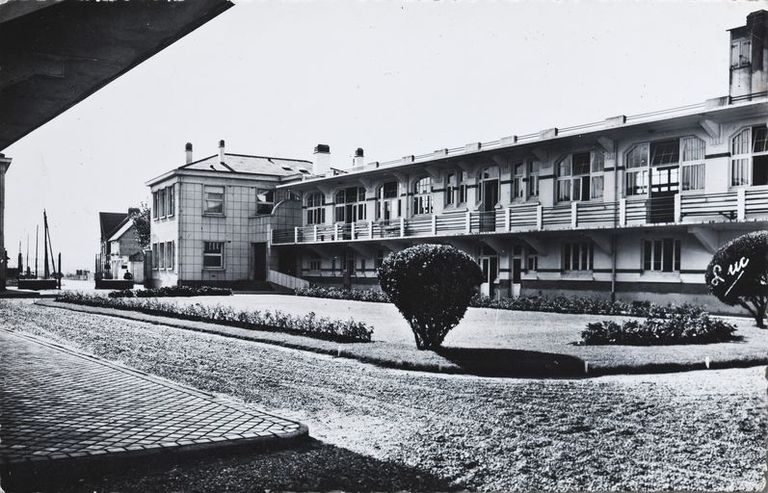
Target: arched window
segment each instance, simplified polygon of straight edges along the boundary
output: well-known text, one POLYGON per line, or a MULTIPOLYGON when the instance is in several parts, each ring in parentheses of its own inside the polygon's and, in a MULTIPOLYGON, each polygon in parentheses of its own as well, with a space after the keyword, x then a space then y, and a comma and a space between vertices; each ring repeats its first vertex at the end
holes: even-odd
POLYGON ((378 188, 376 196, 377 201, 376 206, 376 219, 386 221, 398 217, 399 213, 398 183, 396 180, 391 182, 386 182, 378 188))
POLYGON ((754 185, 768 185, 768 127, 764 125, 745 128, 738 132, 731 140, 731 186, 754 185))
POLYGON ((418 180, 413 187, 413 208, 412 215, 431 214, 433 209, 432 206, 432 181, 430 177, 425 177, 418 180))
POLYGON ((325 218, 324 195, 320 192, 315 192, 309 194, 306 198, 306 224, 310 225, 315 224, 321 224, 325 223, 325 218))

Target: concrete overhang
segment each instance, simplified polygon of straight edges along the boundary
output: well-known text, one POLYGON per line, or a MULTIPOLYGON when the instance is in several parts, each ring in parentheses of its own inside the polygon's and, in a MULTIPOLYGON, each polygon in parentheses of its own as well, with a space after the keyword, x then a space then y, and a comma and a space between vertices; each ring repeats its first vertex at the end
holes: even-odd
POLYGON ((233 6, 229 0, 155 1, 144 0, 93 2, 66 0, 58 2, 8 2, 0 5, 0 109, 0 151, 84 99, 129 70, 233 6))

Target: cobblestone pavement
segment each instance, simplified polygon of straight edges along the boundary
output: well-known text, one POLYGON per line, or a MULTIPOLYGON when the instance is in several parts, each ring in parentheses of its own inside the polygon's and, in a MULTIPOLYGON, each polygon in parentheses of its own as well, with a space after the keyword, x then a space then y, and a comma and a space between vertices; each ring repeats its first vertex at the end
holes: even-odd
POLYGON ((111 363, 35 337, 0 329, 0 467, 5 470, 19 465, 79 458, 93 458, 104 455, 135 457, 163 451, 188 451, 221 447, 263 446, 306 435, 308 429, 302 424, 232 403, 199 391, 111 363))

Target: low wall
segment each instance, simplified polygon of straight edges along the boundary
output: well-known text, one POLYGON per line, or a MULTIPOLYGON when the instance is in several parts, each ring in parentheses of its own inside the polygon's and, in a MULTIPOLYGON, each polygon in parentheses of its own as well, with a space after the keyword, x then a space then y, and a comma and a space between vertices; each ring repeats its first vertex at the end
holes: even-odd
POLYGON ((134 285, 134 280, 114 279, 102 279, 95 281, 95 289, 107 289, 114 290, 133 289, 134 285))
POLYGON ((41 290, 58 289, 58 283, 56 279, 18 279, 18 289, 41 290))

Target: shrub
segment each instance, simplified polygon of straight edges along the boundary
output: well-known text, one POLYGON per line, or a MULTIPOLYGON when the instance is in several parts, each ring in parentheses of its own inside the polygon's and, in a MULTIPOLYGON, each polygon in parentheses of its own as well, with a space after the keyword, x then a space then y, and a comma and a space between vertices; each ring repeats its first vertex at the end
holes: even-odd
POLYGON ((311 286, 309 287, 300 287, 295 290, 295 294, 301 296, 335 299, 375 302, 389 302, 389 299, 385 293, 371 289, 348 289, 333 287, 311 286))
POLYGON ((765 328, 764 321, 768 304, 768 231, 758 231, 738 237, 722 247, 716 252, 708 266, 705 275, 705 281, 710 292, 725 304, 732 306, 737 304, 743 307, 752 315, 758 327, 765 328))
POLYGON ((279 311, 254 311, 238 310, 222 305, 209 306, 198 303, 190 305, 181 306, 174 303, 151 299, 139 299, 128 297, 108 297, 72 292, 64 292, 56 297, 56 301, 99 307, 136 311, 152 315, 167 316, 176 318, 235 326, 250 329, 286 332, 340 342, 370 342, 373 330, 368 324, 351 320, 342 320, 319 317, 313 312, 303 316, 287 314, 279 311))
POLYGON ((613 321, 606 321, 589 323, 581 335, 584 343, 590 345, 608 345, 612 344, 631 345, 652 345, 697 344, 724 342, 737 339, 734 335, 736 329, 735 325, 713 317, 697 307, 686 305, 674 308, 660 316, 647 319, 643 321, 629 320, 621 324, 613 321))
POLYGON ((385 258, 378 272, 380 283, 383 290, 398 309, 412 328, 418 349, 433 349, 440 346, 448 332, 455 327, 464 315, 471 299, 482 281, 482 273, 476 262, 465 253, 448 245, 420 244, 390 255, 385 258))
POLYGON ((153 297, 181 297, 204 296, 229 296, 233 294, 230 289, 205 286, 198 287, 180 286, 167 286, 155 289, 131 290, 129 289, 109 292, 108 296, 112 298, 153 297))

